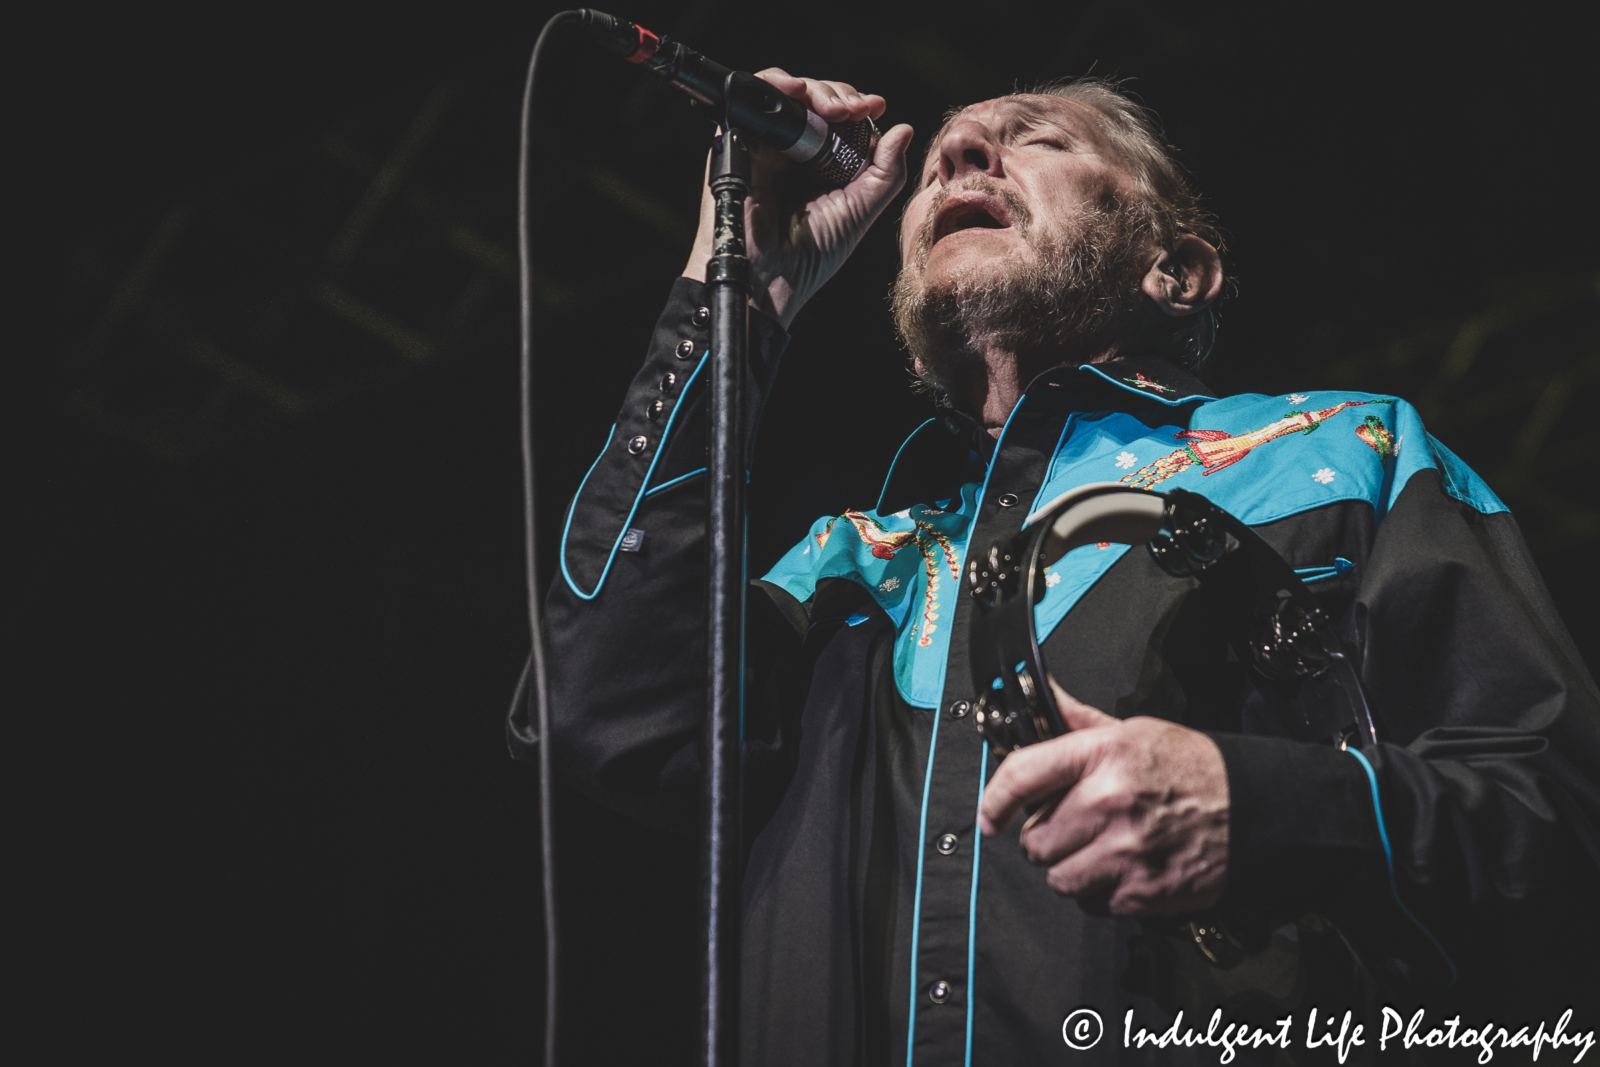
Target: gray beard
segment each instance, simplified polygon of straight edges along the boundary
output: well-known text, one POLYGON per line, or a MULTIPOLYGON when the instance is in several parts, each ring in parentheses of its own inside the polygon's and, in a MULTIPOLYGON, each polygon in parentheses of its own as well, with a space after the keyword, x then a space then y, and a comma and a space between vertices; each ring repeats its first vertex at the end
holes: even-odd
POLYGON ((1031 258, 1010 260, 1005 272, 978 280, 960 276, 954 284, 929 292, 922 280, 931 245, 934 204, 916 240, 914 255, 898 274, 890 302, 896 327, 925 385, 944 394, 956 393, 984 352, 996 348, 1045 361, 1037 368, 1023 368, 1025 378, 1059 363, 1088 358, 1110 347, 1138 319, 1143 246, 1150 232, 1137 206, 1098 210, 1082 217, 1072 240, 1064 246, 1045 241, 1034 233, 1026 209, 1013 197, 992 185, 987 191, 1007 199, 1022 235, 1035 253, 1031 258))

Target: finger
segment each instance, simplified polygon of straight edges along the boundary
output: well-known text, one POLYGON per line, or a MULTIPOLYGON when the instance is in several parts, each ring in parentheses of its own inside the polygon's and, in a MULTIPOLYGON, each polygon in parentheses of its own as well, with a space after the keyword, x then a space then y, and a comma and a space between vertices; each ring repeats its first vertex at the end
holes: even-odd
POLYGON ((979 829, 986 835, 992 835, 1007 827, 1025 805, 1072 788, 1098 757, 1099 738, 1092 733, 1081 734, 1073 733, 1011 753, 1004 759, 982 795, 979 812, 979 829))
POLYGON ((1053 678, 1048 678, 1050 687, 1055 697, 1064 722, 1073 731, 1099 726, 1112 725, 1120 721, 1100 710, 1084 703, 1069 695, 1053 678))
POLYGON ((1029 862, 1037 866, 1049 866, 1088 846, 1111 822, 1115 812, 1104 801, 1103 790, 1095 787, 1096 778, 1091 777, 1082 781, 1062 798, 1049 813, 1025 826, 1019 837, 1019 843, 1029 862))
POLYGON ((1098 843, 1075 853, 1051 867, 1046 878, 1047 883, 1057 893, 1083 901, 1097 901, 1108 902, 1115 897, 1116 891, 1123 881, 1127 860, 1108 843, 1098 843))
POLYGON ((898 124, 882 135, 874 153, 873 165, 886 173, 903 179, 905 172, 906 155, 914 136, 914 129, 908 124, 898 124))
POLYGON ((839 83, 825 82, 793 76, 779 68, 773 67, 757 72, 756 77, 763 79, 786 95, 801 102, 826 119, 838 119, 848 117, 848 108, 836 87, 839 83))
POLYGON ((1033 812, 1024 823, 1019 834, 1019 838, 1024 838, 1037 825, 1051 818, 1057 809, 1063 797, 1057 797, 1036 807, 1033 812))
POLYGON ((756 77, 763 79, 786 95, 796 98, 804 98, 806 91, 806 80, 792 75, 780 68, 770 67, 756 73, 756 77))
POLYGON ((892 128, 880 137, 870 165, 861 172, 848 188, 871 185, 880 186, 873 198, 887 201, 903 187, 907 175, 906 154, 915 132, 909 125, 901 124, 892 128))
POLYGON ((808 95, 811 109, 830 122, 850 121, 861 117, 859 101, 848 87, 839 83, 812 81, 808 80, 808 95))
POLYGON ((879 117, 887 107, 884 98, 875 94, 863 94, 847 83, 836 81, 816 81, 812 85, 814 99, 819 93, 830 97, 845 108, 843 116, 823 115, 831 119, 843 117, 853 120, 879 117))
POLYGON ((861 94, 847 83, 794 77, 779 68, 774 67, 758 72, 756 76, 766 80, 781 92, 803 103, 820 116, 830 121, 848 121, 879 117, 887 107, 883 97, 874 94, 861 94))
POLYGON ((878 94, 862 93, 843 83, 831 83, 841 100, 849 106, 851 119, 857 120, 868 118, 876 119, 882 115, 886 109, 886 100, 878 94))

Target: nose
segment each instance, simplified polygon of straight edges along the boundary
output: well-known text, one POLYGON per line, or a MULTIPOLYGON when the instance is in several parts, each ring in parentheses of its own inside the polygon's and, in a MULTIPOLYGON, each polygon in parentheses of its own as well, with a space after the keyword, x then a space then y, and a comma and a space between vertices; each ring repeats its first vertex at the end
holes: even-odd
POLYGON ((946 183, 975 173, 982 173, 992 177, 1002 177, 1002 166, 998 143, 986 125, 971 118, 960 118, 945 132, 940 144, 939 172, 941 180, 946 183))

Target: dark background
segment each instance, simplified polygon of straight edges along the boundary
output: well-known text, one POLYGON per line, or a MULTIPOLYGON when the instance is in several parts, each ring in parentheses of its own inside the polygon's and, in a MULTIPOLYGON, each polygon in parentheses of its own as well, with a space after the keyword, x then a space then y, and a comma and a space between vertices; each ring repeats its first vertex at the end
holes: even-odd
MULTIPOLYGON (((43 328, 21 360, 45 378, 18 391, 22 483, 40 502, 24 516, 22 672, 44 695, 17 708, 14 757, 27 779, 29 930, 45 944, 34 984, 60 1048, 107 1039, 187 1057, 264 1050, 313 1060, 399 1054, 469 1063, 533 1058, 541 999, 534 777, 505 758, 501 719, 526 649, 519 492, 513 236, 517 114, 526 55, 550 7, 512 4, 415 7, 338 3, 229 13, 212 6, 79 10, 48 34, 22 99, 42 130, 42 295, 20 310, 43 328)), ((1597 381, 1593 68, 1578 29, 1551 9, 1516 4, 1486 22, 1280 5, 1211 10, 1187 3, 764 6, 640 1, 623 13, 729 64, 852 80, 926 135, 946 108, 1064 73, 1120 75, 1158 113, 1226 229, 1238 293, 1224 304, 1211 379, 1224 392, 1352 387, 1407 396, 1513 508, 1590 662, 1597 633, 1586 588, 1600 526, 1589 485, 1599 437, 1582 410, 1597 381)), ((548 179, 538 263, 540 455, 547 576, 562 508, 606 433, 664 294, 687 254, 708 127, 666 88, 575 43, 557 49, 540 102, 536 165, 548 179)), ((692 1046, 695 846, 635 829, 565 793, 558 795, 569 1063, 683 1062, 692 1046)), ((763 427, 753 499, 753 569, 764 569, 819 515, 870 502, 899 440, 922 419, 884 310, 895 252, 884 224, 800 319, 763 427)))

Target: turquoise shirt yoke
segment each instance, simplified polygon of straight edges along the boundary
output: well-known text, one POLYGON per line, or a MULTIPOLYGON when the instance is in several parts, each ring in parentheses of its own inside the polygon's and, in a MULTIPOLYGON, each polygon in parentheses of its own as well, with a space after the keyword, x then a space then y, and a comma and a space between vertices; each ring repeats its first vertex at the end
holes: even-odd
MULTIPOLYGON (((1321 391, 1280 396, 1246 394, 1195 403, 1162 399, 1175 421, 1156 427, 1125 412, 1074 413, 1068 419, 1033 508, 1085 483, 1114 481, 1159 491, 1178 487, 1200 493, 1248 524, 1261 525, 1340 500, 1369 501, 1380 524, 1410 478, 1422 470, 1439 470, 1444 492, 1485 514, 1507 510, 1484 481, 1426 431, 1414 408, 1403 400, 1371 394, 1321 391)), ((969 481, 949 500, 919 504, 889 515, 863 510, 820 519, 764 578, 804 603, 824 578, 843 577, 863 585, 896 626, 895 677, 902 696, 915 707, 934 708, 942 695, 951 619, 965 561, 970 524, 978 509, 980 484, 969 481)), ((1073 550, 1047 570, 1047 594, 1035 610, 1040 638, 1049 634, 1084 594, 1131 546, 1101 543, 1073 550)))

